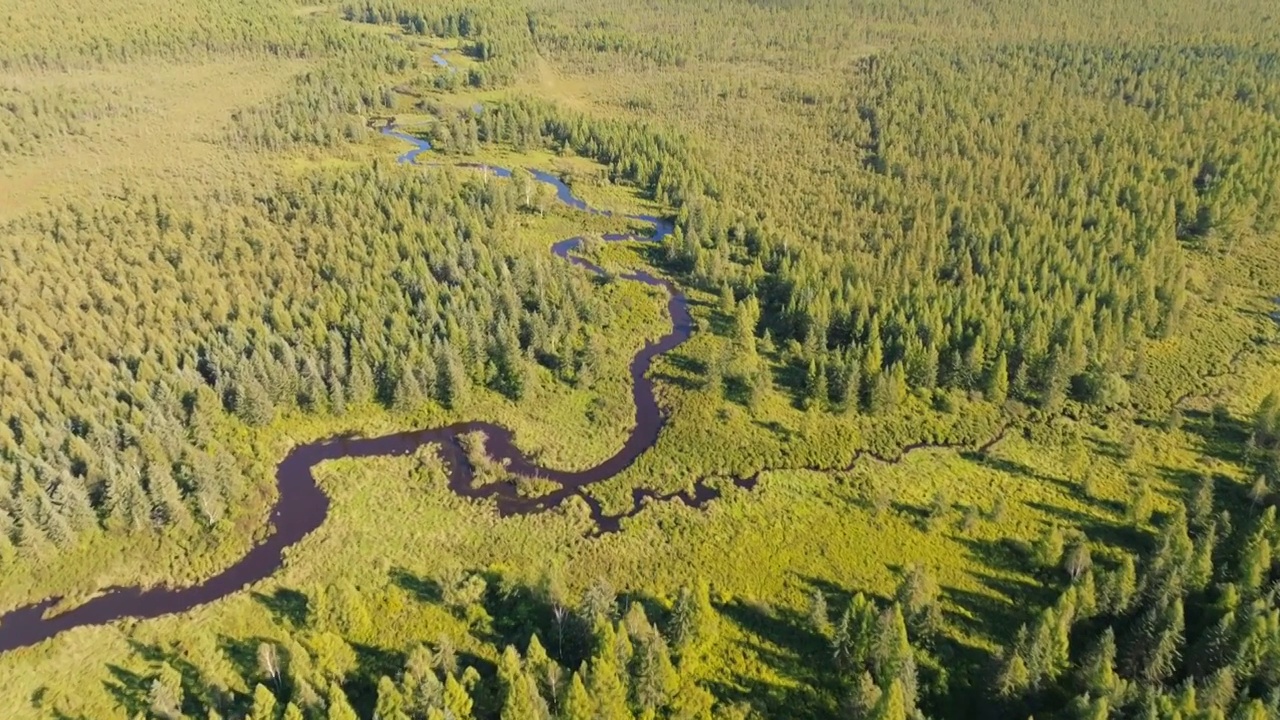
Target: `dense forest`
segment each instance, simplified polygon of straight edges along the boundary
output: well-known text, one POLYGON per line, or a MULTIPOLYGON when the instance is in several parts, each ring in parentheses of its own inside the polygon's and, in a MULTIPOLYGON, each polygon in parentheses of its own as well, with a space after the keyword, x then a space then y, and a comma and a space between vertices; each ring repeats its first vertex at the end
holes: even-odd
MULTIPOLYGON (((288 551, 279 575, 189 614, 78 630, 0 657, 0 701, 22 718, 452 719, 959 718, 1280 718, 1280 373, 1273 299, 1280 295, 1280 38, 1268 3, 943 2, 694 2, 391 0, 322 5, 237 1, 0 3, 0 193, 74 139, 106 144, 125 122, 183 125, 134 95, 97 82, 110 74, 289 67, 273 91, 232 103, 196 140, 226 167, 136 173, 118 187, 61 179, 88 199, 50 199, 0 225, 0 612, 51 596, 71 607, 113 585, 189 585, 227 566, 271 530, 272 469, 292 446, 314 438, 385 433, 478 418, 512 428, 516 443, 547 466, 581 470, 612 456, 635 421, 627 375, 636 351, 670 325, 661 294, 621 279, 634 267, 672 279, 688 298, 695 335, 650 372, 666 426, 646 457, 554 512, 498 520, 492 506, 448 493, 446 449, 426 448, 407 460, 339 460, 316 471, 334 506, 323 529, 288 551), (638 213, 670 218, 675 230, 658 245, 599 242, 638 213), (610 215, 567 207, 528 171, 549 171, 610 215), (636 504, 616 534, 592 526, 581 503, 613 505, 636 504), (571 236, 604 273, 594 277, 546 250, 571 236), (432 145, 415 163, 399 163, 394 125, 432 145), (718 487, 698 509, 641 497, 689 498, 718 487)), ((469 434, 463 451, 477 478, 537 491, 539 478, 513 477, 469 434)))
POLYGON ((213 432, 225 410, 249 426, 262 426, 288 408, 342 415, 348 406, 375 402, 408 409, 428 400, 454 405, 474 386, 491 387, 517 401, 545 373, 549 382, 590 383, 594 337, 614 313, 584 278, 544 255, 515 251, 500 238, 531 198, 517 186, 443 174, 427 178, 381 164, 361 171, 323 175, 238 196, 234 190, 197 203, 150 194, 124 196, 114 208, 65 207, 7 227, 5 305, 3 382, 7 412, 3 437, 6 490, 0 503, 5 557, 73 545, 80 534, 196 521, 214 527, 244 494, 241 469, 213 432), (131 238, 129 248, 111 238, 131 238))

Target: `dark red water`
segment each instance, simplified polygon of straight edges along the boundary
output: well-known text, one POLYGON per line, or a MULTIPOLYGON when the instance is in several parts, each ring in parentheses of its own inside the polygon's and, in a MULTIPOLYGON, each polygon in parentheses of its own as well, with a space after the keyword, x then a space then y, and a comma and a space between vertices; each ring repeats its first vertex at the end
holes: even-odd
MULTIPOLYGON (((576 495, 585 499, 601 532, 617 531, 622 518, 637 513, 646 499, 678 499, 697 507, 719 495, 702 481, 692 491, 664 495, 644 490, 633 491, 633 508, 619 516, 606 515, 596 500, 580 493, 582 487, 616 476, 655 442, 664 421, 647 374, 653 359, 690 338, 692 323, 685 297, 668 281, 639 271, 621 277, 665 289, 673 329, 638 352, 630 363, 636 424, 616 454, 587 470, 570 472, 537 466, 518 450, 508 429, 490 423, 474 422, 368 438, 341 437, 295 447, 277 466, 276 479, 279 496, 270 516, 273 532, 232 566, 196 585, 182 588, 115 588, 55 617, 43 618, 44 612, 58 602, 57 598, 21 608, 0 617, 0 652, 33 645, 68 629, 130 618, 144 619, 182 612, 224 597, 272 575, 282 564, 282 553, 326 521, 329 500, 318 487, 312 469, 326 460, 409 454, 427 444, 437 445, 448 469, 448 487, 461 496, 494 501, 500 516, 543 512, 576 495), (487 453, 514 474, 554 481, 560 488, 537 498, 520 497, 512 483, 497 483, 474 489, 471 484, 473 472, 458 441, 460 435, 477 430, 487 435, 487 453)), ((552 246, 554 255, 598 274, 603 270, 570 253, 581 244, 581 238, 570 238, 552 246)), ((588 212, 599 213, 579 199, 556 177, 538 172, 536 178, 555 187, 560 201, 588 212)), ((645 239, 634 235, 609 235, 606 240, 648 239, 655 242, 671 232, 671 222, 648 216, 629 216, 655 225, 654 233, 645 239)), ((401 162, 412 162, 431 146, 424 140, 400 133, 389 122, 382 132, 415 144, 415 149, 398 157, 401 162)), ((753 487, 755 478, 736 481, 740 487, 753 487)), ((503 168, 485 168, 502 176, 511 174, 503 168)))
MULTIPOLYGON (((605 515, 598 501, 581 492, 583 487, 615 477, 655 443, 664 421, 648 372, 654 358, 686 341, 693 331, 686 297, 668 281, 640 271, 620 277, 665 289, 672 326, 670 332, 641 349, 629 364, 636 423, 621 448, 611 457, 586 470, 571 472, 538 466, 518 450, 508 429, 491 423, 472 422, 392 434, 374 438, 340 437, 295 447, 279 464, 275 473, 279 497, 270 514, 272 533, 232 566, 198 584, 182 588, 114 588, 66 612, 47 618, 42 615, 59 601, 57 597, 0 615, 0 652, 34 645, 72 628, 102 624, 128 618, 143 619, 184 612, 229 595, 266 578, 281 567, 283 552, 320 526, 328 516, 329 500, 316 483, 312 469, 327 460, 411 454, 423 445, 436 444, 447 468, 449 489, 461 496, 493 501, 500 516, 545 512, 574 496, 583 497, 600 532, 617 532, 622 519, 637 514, 648 500, 677 500, 698 508, 720 495, 705 479, 695 482, 693 490, 665 494, 643 489, 632 490, 632 507, 619 515, 605 515), (514 484, 498 483, 472 488, 473 471, 459 442, 460 435, 476 431, 487 435, 486 452, 514 474, 550 480, 560 486, 553 492, 534 498, 520 497, 514 484)), ((579 199, 555 176, 535 171, 535 178, 556 187, 558 199, 583 211, 605 215, 579 199)), ((596 274, 604 271, 583 258, 569 255, 583 240, 578 236, 554 244, 553 254, 596 274)), ((654 233, 645 239, 634 235, 607 235, 604 240, 660 239, 672 231, 671 222, 650 216, 627 216, 654 225, 654 233)), ((390 121, 382 131, 416 145, 415 149, 397 158, 409 164, 431 147, 425 140, 397 132, 390 121)), ((738 487, 749 489, 756 485, 756 476, 734 480, 738 487)), ((923 443, 904 448, 903 455, 917 449, 946 446, 923 443)), ((1004 436, 1005 428, 979 449, 987 449, 1004 436)), ((506 169, 484 166, 484 170, 503 176, 511 174, 506 169)), ((898 462, 901 456, 881 460, 898 462)))

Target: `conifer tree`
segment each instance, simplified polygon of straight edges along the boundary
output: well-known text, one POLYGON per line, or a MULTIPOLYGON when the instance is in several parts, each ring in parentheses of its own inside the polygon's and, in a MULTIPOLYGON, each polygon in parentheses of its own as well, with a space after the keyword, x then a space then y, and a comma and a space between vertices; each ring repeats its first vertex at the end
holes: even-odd
POLYGON ((1003 405, 1009 394, 1008 364, 1006 356, 1002 351, 997 357, 989 371, 985 388, 985 396, 988 401, 997 405, 1003 405))
POLYGON ((408 709, 404 698, 396 684, 389 677, 383 676, 379 679, 377 687, 377 699, 374 714, 375 720, 409 720, 408 709))
POLYGON ((889 683, 875 708, 871 717, 875 720, 907 720, 909 716, 908 711, 909 704, 901 680, 894 678, 889 683))
POLYGON ((575 672, 572 676, 564 703, 563 716, 564 720, 593 720, 595 711, 595 703, 587 691, 579 672, 575 672))
POLYGON ((535 720, 539 718, 549 718, 550 714, 547 709, 545 703, 538 693, 535 681, 526 673, 518 653, 513 646, 508 645, 502 654, 498 670, 498 679, 503 691, 503 702, 501 716, 503 720, 535 720))
POLYGON ((459 720, 471 720, 473 716, 473 702, 466 688, 451 674, 447 674, 445 678, 444 699, 444 709, 447 716, 459 720))
POLYGON ((358 717, 345 694, 337 683, 331 683, 328 690, 326 720, 358 720, 358 717))
POLYGON ((264 685, 260 684, 255 686, 253 694, 253 701, 251 714, 255 719, 268 720, 275 720, 276 716, 277 698, 264 685))

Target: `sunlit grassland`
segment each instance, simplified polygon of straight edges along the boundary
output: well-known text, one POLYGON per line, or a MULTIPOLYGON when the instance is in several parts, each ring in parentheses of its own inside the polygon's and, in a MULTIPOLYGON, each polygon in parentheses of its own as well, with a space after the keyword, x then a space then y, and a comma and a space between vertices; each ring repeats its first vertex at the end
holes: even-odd
POLYGON ((197 63, 142 62, 68 73, 40 72, 10 74, 5 83, 20 88, 54 89, 85 96, 88 101, 103 105, 101 117, 86 123, 84 134, 47 138, 29 153, 0 164, 0 222, 72 199, 90 203, 119 193, 122 185, 149 188, 203 188, 219 182, 233 182, 263 167, 262 156, 235 151, 220 143, 217 134, 235 109, 251 105, 277 93, 291 76, 307 67, 303 61, 223 59, 197 63))
MULTIPOLYGON (((316 613, 318 596, 349 584, 364 598, 368 621, 342 631, 353 642, 396 652, 445 632, 478 663, 491 662, 500 643, 523 641, 500 617, 467 621, 441 606, 430 590, 460 571, 480 571, 518 587, 535 585, 554 567, 575 594, 601 576, 631 596, 667 604, 679 586, 701 576, 712 580, 725 631, 697 668, 704 677, 768 687, 775 703, 817 702, 816 682, 798 654, 814 642, 803 626, 806 598, 817 587, 836 601, 855 590, 888 597, 907 566, 917 562, 929 568, 942 586, 949 636, 980 658, 1012 633, 1037 607, 1027 598, 1051 599, 1060 577, 1035 572, 1021 548, 1051 525, 1082 530, 1095 544, 1099 561, 1106 564, 1110 549, 1133 549, 1149 542, 1150 533, 1130 529, 1123 512, 1134 482, 1146 478, 1155 490, 1158 514, 1187 493, 1190 474, 1204 469, 1201 426, 1189 422, 1184 430, 1140 429, 1131 457, 1115 454, 1123 434, 1061 421, 1030 439, 1011 434, 982 457, 942 449, 913 453, 897 465, 864 458, 847 473, 768 472, 753 492, 730 488, 704 512, 675 503, 655 503, 624 525, 624 532, 598 538, 573 506, 538 516, 498 519, 489 506, 453 496, 433 455, 326 463, 317 473, 333 503, 327 523, 291 550, 282 572, 246 592, 178 617, 72 631, 40 647, 0 657, 0 669, 15 697, 31 697, 47 686, 46 704, 74 716, 126 716, 111 688, 155 671, 147 646, 186 657, 209 679, 243 691, 244 670, 236 667, 264 639, 282 640, 295 626, 270 602, 279 590, 298 591, 310 599, 309 629, 330 629, 316 613), (928 516, 940 491, 947 496, 950 509, 932 522, 928 516), (887 489, 890 502, 877 510, 877 496, 887 489), (1085 474, 1092 476, 1091 497, 1081 488, 1085 474), (991 517, 1002 498, 1003 516, 991 517), (78 687, 73 696, 55 688, 78 687)), ((1246 479, 1238 462, 1215 462, 1221 496, 1231 498, 1231 482, 1246 479)), ((547 639, 553 627, 549 612, 526 620, 547 639)), ((47 717, 24 703, 12 717, 47 717)))

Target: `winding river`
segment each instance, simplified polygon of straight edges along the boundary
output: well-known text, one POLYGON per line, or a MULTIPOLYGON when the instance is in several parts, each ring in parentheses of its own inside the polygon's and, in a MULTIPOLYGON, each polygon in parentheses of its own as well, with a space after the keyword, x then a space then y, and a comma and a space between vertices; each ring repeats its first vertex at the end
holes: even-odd
MULTIPOLYGON (((297 446, 279 464, 276 471, 278 498, 269 515, 273 532, 228 569, 190 587, 113 588, 72 609, 47 618, 43 614, 58 603, 59 597, 17 609, 0 617, 0 652, 31 646, 72 628, 102 624, 128 618, 144 619, 180 613, 227 596, 264 579, 281 567, 285 550, 322 525, 327 516, 330 501, 317 485, 313 470, 320 463, 341 458, 360 458, 408 454, 427 444, 437 445, 448 469, 448 486, 460 496, 493 501, 500 516, 544 512, 575 496, 583 498, 601 532, 617 531, 622 519, 640 511, 646 499, 677 500, 699 507, 720 494, 701 481, 693 489, 665 495, 642 489, 633 492, 633 506, 621 515, 606 515, 597 500, 580 492, 583 487, 616 476, 656 442, 663 420, 647 373, 654 358, 689 339, 693 326, 685 296, 667 280, 639 271, 620 276, 666 290, 672 329, 656 341, 647 343, 630 361, 635 425, 618 452, 591 468, 576 473, 538 466, 517 449, 510 430, 488 422, 465 422, 444 427, 402 432, 373 438, 340 437, 297 446), (521 497, 512 483, 498 483, 472 488, 473 471, 458 440, 461 435, 477 431, 485 433, 487 453, 514 474, 550 480, 559 486, 555 491, 536 497, 521 497)), ((596 214, 609 214, 586 205, 556 176, 532 169, 534 178, 555 188, 559 200, 570 207, 596 214)), ((412 163, 431 148, 429 141, 401 132, 389 121, 381 132, 410 143, 412 148, 397 158, 400 163, 412 163)), ((660 241, 674 228, 669 220, 643 215, 626 217, 654 225, 654 232, 646 238, 631 234, 605 235, 606 241, 639 240, 660 241)), ((583 242, 580 236, 555 243, 550 250, 558 257, 596 274, 603 269, 571 253, 583 242)), ((484 170, 509 178, 509 169, 484 166, 484 170)), ((740 487, 754 487, 755 477, 736 481, 740 487)))
MULTIPOLYGON (((371 438, 339 437, 297 446, 276 467, 278 498, 270 514, 271 534, 233 565, 198 584, 186 587, 114 587, 74 608, 47 618, 43 615, 61 600, 53 598, 0 615, 0 652, 31 646, 71 629, 129 619, 145 619, 183 612, 225 597, 269 577, 282 566, 284 552, 324 523, 330 502, 317 484, 313 470, 320 463, 336 459, 407 455, 425 445, 436 444, 447 468, 449 489, 460 496, 493 502, 500 516, 539 513, 561 505, 572 497, 582 498, 601 533, 618 531, 621 521, 640 512, 648 500, 676 500, 697 508, 721 495, 705 478, 695 482, 692 489, 665 494, 645 489, 632 490, 632 506, 619 515, 606 515, 598 500, 582 492, 583 487, 615 477, 656 442, 664 420, 647 373, 655 357, 680 345, 691 336, 693 325, 685 296, 669 281, 638 270, 619 277, 665 289, 672 329, 656 341, 647 343, 630 361, 635 425, 615 455, 586 470, 568 471, 540 467, 518 450, 509 429, 489 422, 464 422, 442 427, 408 431, 371 438), (550 480, 558 486, 555 490, 537 497, 520 497, 514 484, 498 483, 472 488, 473 470, 459 441, 460 436, 478 431, 487 435, 486 452, 513 474, 550 480)), ((559 202, 590 214, 611 214, 589 206, 555 175, 530 169, 535 179, 555 188, 559 202)), ((627 215, 629 219, 649 223, 655 230, 646 237, 630 234, 605 235, 605 241, 642 240, 659 241, 674 230, 671 221, 646 215, 627 215)), ((427 140, 402 132, 389 119, 381 132, 409 143, 412 148, 397 157, 399 163, 415 163, 420 155, 432 148, 427 140)), ((550 249, 557 256, 592 273, 603 274, 603 269, 572 253, 583 242, 580 236, 556 242, 550 249)), ((926 448, 957 447, 949 444, 921 443, 905 447, 896 458, 857 452, 847 467, 868 455, 887 462, 899 462, 907 453, 926 448)), ((739 488, 754 489, 759 474, 733 481, 739 488)), ((985 451, 1005 436, 1008 424, 978 449, 985 451)), ((470 166, 508 178, 510 170, 491 166, 470 166)), ((826 471, 833 468, 801 468, 826 471)))

